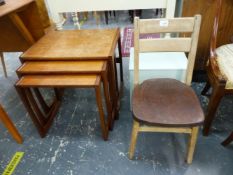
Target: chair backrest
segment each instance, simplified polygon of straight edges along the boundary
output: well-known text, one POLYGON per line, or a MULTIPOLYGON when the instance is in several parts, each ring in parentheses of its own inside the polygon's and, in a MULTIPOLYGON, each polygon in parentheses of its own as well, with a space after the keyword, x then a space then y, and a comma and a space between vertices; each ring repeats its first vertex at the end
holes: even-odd
POLYGON ((159 19, 140 19, 137 17, 135 17, 134 24, 134 86, 139 84, 139 53, 142 52, 184 52, 188 53, 188 63, 187 67, 185 83, 189 86, 191 84, 194 65, 197 47, 198 40, 201 21, 201 15, 197 15, 193 17, 183 18, 159 19), (140 34, 144 34, 146 33, 191 33, 191 37, 179 37, 179 35, 175 35, 178 37, 167 38, 145 39, 139 39, 140 34))
MULTIPOLYGON (((67 13, 76 12, 97 11, 101 11, 122 10, 127 10, 142 9, 146 9, 159 8, 166 9, 166 18, 170 18, 174 17, 176 4, 176 0, 148 0, 144 1, 140 0, 100 0, 91 2, 86 0, 73 0, 68 2, 67 0, 47 0, 47 3, 51 17, 54 23, 55 23, 58 30, 62 29, 61 25, 64 21, 63 16, 60 14, 65 12, 67 13)), ((72 13, 75 22, 77 20, 77 16, 74 15, 78 13, 72 13)))
POLYGON ((215 16, 213 30, 210 43, 210 58, 215 58, 215 54, 216 54, 215 52, 217 44, 217 37, 219 22, 221 12, 222 8, 222 0, 217 0, 216 9, 217 7, 216 11, 216 15, 215 16))

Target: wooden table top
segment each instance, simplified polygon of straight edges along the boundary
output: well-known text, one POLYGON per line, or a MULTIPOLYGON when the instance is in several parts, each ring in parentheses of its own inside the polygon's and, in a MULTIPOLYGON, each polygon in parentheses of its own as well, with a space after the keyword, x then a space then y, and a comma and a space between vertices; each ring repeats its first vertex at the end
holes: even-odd
POLYGON ((1 6, 0 7, 0 17, 1 17, 10 13, 20 8, 29 4, 35 0, 5 0, 5 4, 1 6))
POLYGON ((74 30, 54 31, 50 32, 43 37, 23 54, 21 55, 21 59, 26 60, 62 60, 93 59, 107 59, 114 54, 115 47, 117 43, 120 34, 119 29, 99 29, 97 30, 74 30))

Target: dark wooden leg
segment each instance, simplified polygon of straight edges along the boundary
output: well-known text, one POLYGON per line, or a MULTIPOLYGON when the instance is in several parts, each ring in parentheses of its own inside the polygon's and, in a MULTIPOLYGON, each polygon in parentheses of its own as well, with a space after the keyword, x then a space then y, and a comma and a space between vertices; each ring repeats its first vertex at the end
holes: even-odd
POLYGON ((206 115, 204 123, 203 134, 204 136, 208 136, 211 125, 215 115, 215 113, 217 109, 221 99, 223 97, 224 93, 224 91, 225 85, 221 84, 219 84, 214 86, 213 87, 213 91, 210 97, 207 111, 207 115, 206 115))
POLYGON ((111 99, 113 103, 113 110, 115 114, 115 119, 118 119, 118 108, 119 110, 118 102, 119 98, 118 100, 118 91, 116 87, 116 82, 115 69, 114 71, 115 67, 115 64, 114 57, 110 57, 108 62, 109 74, 108 72, 109 77, 108 75, 110 89, 111 99))
POLYGON ((134 14, 133 16, 133 10, 130 10, 128 11, 129 13, 131 23, 133 23, 134 17, 133 18, 134 14))
POLYGON ((224 146, 227 146, 229 144, 233 141, 233 131, 227 138, 228 139, 224 140, 221 144, 224 146))
POLYGON ((134 10, 134 17, 137 16, 140 18, 141 18, 142 10, 134 10))
POLYGON ((55 96, 58 101, 62 101, 62 99, 64 92, 64 88, 54 88, 54 90, 55 96))
POLYGON ((102 77, 104 90, 105 100, 107 108, 108 114, 108 127, 111 131, 113 129, 114 113, 112 111, 112 103, 111 105, 109 90, 107 76, 107 71, 103 72, 102 73, 102 77))
POLYGON ((104 112, 102 103, 101 94, 101 89, 99 84, 96 88, 95 86, 96 98, 97 104, 99 111, 100 121, 102 132, 103 139, 106 141, 108 138, 108 128, 105 122, 104 112))
POLYGON ((119 36, 118 42, 118 46, 119 56, 120 70, 120 79, 122 83, 123 81, 123 69, 122 58, 121 45, 121 39, 119 36))
POLYGON ((116 59, 114 59, 114 67, 115 75, 115 79, 116 83, 115 81, 116 85, 116 90, 118 94, 119 92, 118 83, 118 79, 117 66, 116 59))
POLYGON ((0 52, 0 56, 1 60, 4 73, 4 74, 7 79, 7 74, 6 67, 4 59, 4 56, 2 52, 0 52))
POLYGON ((40 135, 42 138, 45 137, 48 131, 51 126, 52 122, 56 115, 60 106, 61 102, 55 98, 54 102, 52 104, 48 113, 44 114, 41 111, 29 88, 15 86, 16 89, 29 114, 40 135))
POLYGON ((108 11, 103 12, 105 13, 105 21, 107 25, 108 23, 108 11))
POLYGON ((31 106, 37 117, 37 118, 40 122, 40 123, 42 126, 45 125, 46 121, 46 117, 42 112, 37 104, 37 103, 34 97, 33 96, 33 95, 30 88, 26 88, 25 91, 25 93, 29 101, 31 106))
POLYGON ((45 113, 48 113, 49 111, 49 107, 42 96, 38 88, 33 88, 33 90, 38 100, 38 101, 40 104, 45 113))
POLYGON ((159 13, 159 9, 156 9, 155 14, 155 16, 158 16, 159 13))
POLYGON ((16 90, 17 90, 18 94, 20 97, 23 103, 29 114, 29 115, 33 122, 39 133, 42 138, 45 137, 45 133, 42 126, 35 113, 31 107, 30 103, 26 95, 25 90, 26 89, 22 88, 15 86, 16 90))
MULTIPOLYGON (((117 112, 118 110, 119 112, 120 106, 120 93, 118 85, 118 78, 117 73, 118 75, 117 70, 116 59, 112 59, 114 60, 114 68, 115 72, 114 70, 115 75, 115 79, 116 89, 117 99, 116 104, 117 112)), ((117 113, 116 118, 114 119, 118 120, 119 118, 118 112, 117 113)))
POLYGON ((8 130, 12 136, 17 142, 17 143, 22 144, 23 140, 21 136, 16 128, 12 122, 9 118, 7 114, 1 105, 0 103, 0 119, 5 126, 8 130))
POLYGON ((209 82, 210 81, 207 81, 205 86, 201 93, 201 95, 206 95, 206 94, 209 90, 211 86, 209 82))

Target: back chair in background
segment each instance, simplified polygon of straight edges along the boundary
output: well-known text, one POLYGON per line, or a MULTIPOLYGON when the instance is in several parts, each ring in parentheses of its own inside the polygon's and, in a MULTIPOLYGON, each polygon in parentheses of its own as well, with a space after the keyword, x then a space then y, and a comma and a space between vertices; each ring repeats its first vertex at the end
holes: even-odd
MULTIPOLYGON (((222 0, 218 0, 217 3, 216 8, 217 8, 211 40, 210 51, 210 56, 206 70, 208 76, 208 80, 206 85, 202 92, 202 95, 205 95, 208 91, 211 86, 212 88, 212 92, 209 101, 206 115, 204 124, 203 135, 207 136, 208 135, 217 110, 220 102, 223 96, 229 94, 233 94, 233 68, 232 70, 233 62, 233 44, 229 42, 229 44, 223 45, 217 48, 218 28, 220 18, 221 14, 222 4, 222 0)), ((219 30, 219 34, 221 33, 219 30)), ((232 139, 233 141, 233 137, 231 137, 232 139)))

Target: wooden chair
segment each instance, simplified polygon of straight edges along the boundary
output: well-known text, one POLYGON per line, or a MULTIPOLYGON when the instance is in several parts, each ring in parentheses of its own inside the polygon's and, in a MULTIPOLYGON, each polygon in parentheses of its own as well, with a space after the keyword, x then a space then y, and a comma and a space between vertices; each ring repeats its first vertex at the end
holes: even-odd
POLYGON ((139 18, 135 18, 134 25, 134 39, 135 37, 134 45, 135 49, 134 54, 134 91, 132 101, 133 126, 130 146, 129 149, 129 159, 133 158, 138 132, 161 132, 184 133, 190 134, 190 138, 187 159, 188 164, 192 162, 194 150, 198 133, 198 127, 202 124, 204 117, 199 101, 195 93, 190 86, 192 78, 194 64, 198 40, 201 18, 200 14, 190 18, 156 19, 150 19, 140 20, 139 18), (139 52, 162 52, 164 51, 187 52, 188 54, 188 66, 185 84, 177 80, 171 79, 150 79, 145 81, 141 84, 139 84, 139 52), (147 39, 139 39, 139 35, 145 33, 168 33, 178 32, 192 33, 191 37, 181 38, 169 38, 147 39))
POLYGON ((23 140, 21 136, 10 119, 5 111, 1 105, 0 103, 0 121, 2 121, 2 122, 9 131, 12 136, 16 141, 17 143, 22 144, 23 142, 23 140))
POLYGON ((217 109, 221 99, 224 95, 231 94, 233 94, 233 71, 232 67, 233 63, 233 44, 229 44, 216 48, 217 42, 217 38, 219 21, 221 12, 222 4, 222 0, 218 0, 217 3, 217 10, 214 23, 213 32, 211 39, 210 50, 210 57, 206 69, 208 77, 208 81, 202 92, 202 95, 205 95, 208 91, 211 86, 212 88, 212 92, 210 97, 206 115, 205 118, 204 124, 203 135, 207 136, 209 133, 211 126, 213 120, 217 109))

